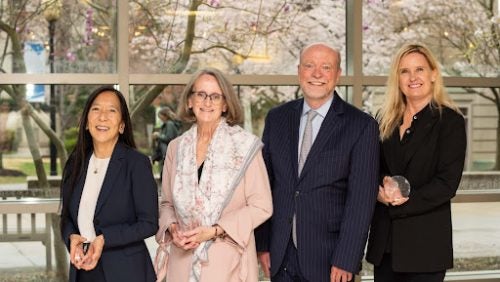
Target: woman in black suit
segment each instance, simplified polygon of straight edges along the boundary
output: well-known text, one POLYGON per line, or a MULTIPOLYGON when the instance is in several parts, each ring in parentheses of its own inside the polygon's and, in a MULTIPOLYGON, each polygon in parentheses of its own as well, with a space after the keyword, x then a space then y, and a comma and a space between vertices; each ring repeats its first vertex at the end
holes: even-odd
POLYGON ((63 239, 70 252, 71 267, 70 272, 70 281, 135 281, 139 282, 156 280, 151 258, 143 240, 155 234, 158 228, 158 202, 157 187, 153 177, 149 158, 136 151, 128 109, 123 95, 112 87, 106 86, 95 90, 88 98, 79 125, 78 141, 64 169, 61 189, 62 201, 61 230, 63 239))
POLYGON ((375 281, 391 282, 412 281, 432 282, 444 280, 446 270, 453 267, 452 229, 450 201, 455 195, 462 175, 466 148, 466 134, 464 118, 445 91, 438 63, 429 50, 424 45, 404 45, 396 55, 391 67, 387 85, 386 99, 379 116, 379 123, 381 143, 381 177, 399 175, 404 176, 411 184, 411 192, 408 198, 392 197, 387 187, 379 186, 378 201, 371 226, 367 252, 367 261, 374 264, 375 281))

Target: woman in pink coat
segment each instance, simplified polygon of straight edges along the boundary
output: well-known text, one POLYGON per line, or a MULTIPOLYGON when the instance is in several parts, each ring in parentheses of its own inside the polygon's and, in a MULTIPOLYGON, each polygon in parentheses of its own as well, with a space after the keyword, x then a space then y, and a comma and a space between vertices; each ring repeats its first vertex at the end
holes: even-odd
POLYGON ((168 282, 199 281, 258 281, 258 270, 254 234, 254 229, 272 215, 272 201, 268 177, 261 153, 262 143, 257 137, 238 126, 242 119, 242 113, 237 96, 228 80, 217 69, 205 69, 196 73, 186 87, 182 95, 179 107, 179 117, 185 121, 194 123, 191 128, 169 144, 163 170, 162 199, 160 210, 159 230, 155 238, 160 244, 155 264, 159 281, 166 277, 168 282))

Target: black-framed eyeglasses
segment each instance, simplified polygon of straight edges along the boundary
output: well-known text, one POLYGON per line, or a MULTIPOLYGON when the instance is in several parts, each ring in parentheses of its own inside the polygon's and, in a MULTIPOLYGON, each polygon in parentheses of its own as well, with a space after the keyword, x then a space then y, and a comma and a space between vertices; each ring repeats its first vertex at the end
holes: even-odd
POLYGON ((224 95, 219 93, 214 93, 208 94, 204 91, 193 91, 192 94, 194 98, 197 102, 202 102, 206 100, 207 98, 208 97, 212 103, 217 104, 221 103, 224 98, 224 95))

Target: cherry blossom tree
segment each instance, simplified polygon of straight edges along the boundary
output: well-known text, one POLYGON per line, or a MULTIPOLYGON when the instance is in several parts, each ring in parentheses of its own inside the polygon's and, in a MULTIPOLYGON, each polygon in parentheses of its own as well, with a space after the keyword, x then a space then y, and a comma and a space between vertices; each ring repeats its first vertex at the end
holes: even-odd
MULTIPOLYGON (((131 32, 133 36, 130 43, 131 54, 130 58, 131 72, 138 73, 191 73, 200 68, 208 66, 216 67, 229 74, 295 74, 298 60, 298 50, 312 41, 326 41, 338 46, 343 52, 345 44, 345 1, 328 1, 324 0, 304 1, 253 1, 248 2, 221 0, 202 1, 198 0, 186 1, 133 1, 130 5, 132 13, 131 18, 131 32)), ((295 97, 297 90, 280 91, 276 86, 270 89, 266 86, 260 87, 244 87, 240 93, 243 99, 249 99, 253 107, 252 113, 259 113, 256 118, 261 119, 269 107, 269 101, 282 102, 295 97)), ((137 87, 138 99, 133 102, 132 116, 140 112, 165 88, 161 85, 148 87, 137 87)))
MULTIPOLYGON (((418 2, 407 0, 396 1, 366 0, 364 14, 364 35, 363 47, 365 51, 364 63, 365 73, 376 75, 385 75, 390 65, 390 61, 393 54, 403 43, 414 42, 423 42, 432 49, 440 62, 445 76, 470 77, 500 77, 500 16, 498 10, 498 1, 490 0, 465 1, 459 0, 440 1, 424 0, 418 2)), ((481 89, 464 87, 463 91, 476 97, 482 97, 495 105, 498 114, 497 121, 496 154, 494 170, 500 169, 500 89, 496 87, 485 88, 481 89)), ((369 95, 374 93, 364 93, 369 95)))

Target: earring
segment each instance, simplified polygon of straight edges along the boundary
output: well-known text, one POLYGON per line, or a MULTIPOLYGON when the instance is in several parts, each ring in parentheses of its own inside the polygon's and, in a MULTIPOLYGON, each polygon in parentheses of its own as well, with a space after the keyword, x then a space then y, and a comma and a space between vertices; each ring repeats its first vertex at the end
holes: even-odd
POLYGON ((124 127, 120 127, 119 132, 121 134, 125 133, 124 132, 124 127))

